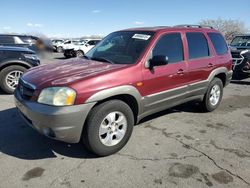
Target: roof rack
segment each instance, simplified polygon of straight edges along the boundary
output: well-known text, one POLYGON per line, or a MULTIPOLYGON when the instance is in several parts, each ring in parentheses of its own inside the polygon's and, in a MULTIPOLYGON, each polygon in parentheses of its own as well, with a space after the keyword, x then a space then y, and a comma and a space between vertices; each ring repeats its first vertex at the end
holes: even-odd
POLYGON ((182 25, 176 25, 173 27, 181 27, 194 28, 206 28, 215 29, 211 26, 203 25, 192 25, 188 24, 184 24, 182 25))

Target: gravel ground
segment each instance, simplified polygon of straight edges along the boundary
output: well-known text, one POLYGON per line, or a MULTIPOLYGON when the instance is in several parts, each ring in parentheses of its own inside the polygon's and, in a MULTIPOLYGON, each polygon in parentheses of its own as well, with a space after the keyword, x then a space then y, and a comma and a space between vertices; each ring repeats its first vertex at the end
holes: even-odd
MULTIPOLYGON (((26 125, 16 112, 12 95, 0 94, 0 177, 0 188, 32 187, 78 187, 158 187, 230 187, 235 188, 250 187, 250 77, 240 81, 235 81, 225 88, 223 100, 219 108, 211 113, 201 113, 197 104, 190 103, 176 107, 148 117, 135 127, 132 137, 126 146, 118 153, 109 157, 99 158, 86 151, 81 144, 68 144, 48 139, 38 133, 26 125)), ((61 54, 53 54, 42 60, 43 64, 63 60, 61 54)))

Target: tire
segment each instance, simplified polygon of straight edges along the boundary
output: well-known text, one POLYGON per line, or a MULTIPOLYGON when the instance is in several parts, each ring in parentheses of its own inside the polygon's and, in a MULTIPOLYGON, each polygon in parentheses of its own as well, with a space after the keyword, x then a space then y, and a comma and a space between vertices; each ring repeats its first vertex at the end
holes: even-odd
POLYGON ((64 53, 64 57, 67 58, 71 58, 71 55, 64 53))
POLYGON ((84 52, 80 50, 77 50, 76 53, 76 57, 80 57, 79 58, 84 56, 84 52))
MULTIPOLYGON (((13 94, 15 89, 15 88, 9 86, 7 79, 8 74, 10 74, 15 71, 19 73, 17 74, 20 74, 20 76, 24 73, 27 69, 21 66, 15 65, 11 65, 13 66, 9 66, 3 69, 0 73, 0 86, 3 91, 9 94, 13 94)), ((21 77, 19 77, 15 78, 17 79, 21 77)), ((18 83, 18 80, 17 81, 18 83)))
MULTIPOLYGON (((99 156, 107 156, 113 154, 117 152, 125 146, 129 139, 132 133, 134 124, 134 117, 133 113, 131 109, 127 104, 122 101, 118 100, 112 100, 100 104, 92 109, 86 120, 82 136, 82 140, 87 149, 99 156), (107 125, 104 127, 112 126, 111 121, 109 122, 107 117, 111 117, 110 115, 115 113, 119 113, 114 116, 114 120, 118 121, 121 117, 125 117, 125 120, 121 126, 116 129, 119 130, 117 133, 113 128, 109 131, 114 131, 113 134, 109 134, 109 132, 105 133, 100 136, 100 128, 102 123, 107 125), (119 131, 124 131, 124 135, 120 137, 115 136, 119 131), (114 135, 110 137, 112 141, 104 143, 108 139, 108 135, 114 135), (118 142, 119 138, 122 138, 118 142)), ((105 128, 104 132, 109 130, 105 128)))
POLYGON ((202 102, 202 109, 206 112, 210 112, 215 110, 220 104, 223 94, 223 85, 222 80, 218 78, 214 78, 209 85, 208 89, 206 93, 202 102), (213 96, 212 98, 212 93, 215 91, 217 91, 214 98, 213 96), (219 97, 218 94, 218 90, 219 92, 219 97))
POLYGON ((63 48, 60 46, 58 47, 57 48, 57 52, 62 53, 63 52, 63 48))

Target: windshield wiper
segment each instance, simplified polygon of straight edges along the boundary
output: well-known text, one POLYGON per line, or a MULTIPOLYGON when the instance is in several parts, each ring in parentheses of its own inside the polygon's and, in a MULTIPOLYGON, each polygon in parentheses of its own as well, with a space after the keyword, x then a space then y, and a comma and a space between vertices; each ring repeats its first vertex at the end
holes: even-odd
POLYGON ((91 60, 101 61, 102 62, 106 62, 112 64, 116 64, 114 62, 106 58, 102 57, 92 57, 91 60))

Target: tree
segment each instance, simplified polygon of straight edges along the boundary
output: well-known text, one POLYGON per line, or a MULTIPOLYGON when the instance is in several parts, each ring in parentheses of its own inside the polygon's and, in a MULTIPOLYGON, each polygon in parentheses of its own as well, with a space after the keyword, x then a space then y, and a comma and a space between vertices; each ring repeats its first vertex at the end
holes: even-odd
POLYGON ((232 40, 233 36, 234 35, 239 34, 243 34, 247 32, 247 29, 244 22, 237 20, 227 19, 229 20, 219 18, 217 19, 212 19, 202 20, 198 23, 201 25, 211 26, 216 29, 223 33, 227 41, 228 41, 232 40))

